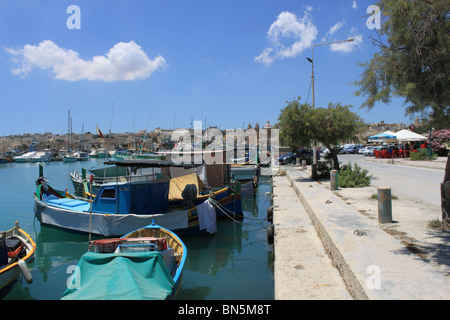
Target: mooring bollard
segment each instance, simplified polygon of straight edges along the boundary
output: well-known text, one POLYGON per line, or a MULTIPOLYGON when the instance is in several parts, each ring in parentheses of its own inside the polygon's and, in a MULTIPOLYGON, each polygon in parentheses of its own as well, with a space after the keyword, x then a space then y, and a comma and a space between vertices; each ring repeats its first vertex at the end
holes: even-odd
POLYGON ((379 223, 392 223, 392 211, 391 192, 391 188, 385 187, 381 187, 377 188, 378 210, 378 219, 379 223))
POLYGON ((336 170, 331 170, 330 177, 330 189, 333 191, 338 190, 338 171, 336 170))

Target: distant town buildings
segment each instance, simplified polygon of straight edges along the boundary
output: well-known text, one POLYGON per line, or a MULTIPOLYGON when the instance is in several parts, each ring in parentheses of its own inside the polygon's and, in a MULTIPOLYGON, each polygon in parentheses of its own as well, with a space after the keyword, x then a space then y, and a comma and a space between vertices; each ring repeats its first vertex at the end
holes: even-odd
POLYGON ((394 123, 390 124, 383 122, 385 121, 381 121, 377 123, 372 123, 368 125, 367 124, 367 128, 366 135, 369 136, 374 135, 379 133, 384 132, 389 130, 395 132, 403 129, 408 128, 408 125, 401 123, 394 123))
MULTIPOLYGON (((47 132, 43 134, 32 134, 28 133, 20 135, 15 135, 0 137, 0 153, 17 153, 29 151, 38 151, 47 149, 52 151, 69 150, 82 150, 87 151, 103 147, 112 150, 122 149, 135 150, 153 150, 163 148, 172 148, 174 144, 172 140, 173 129, 163 129, 158 127, 152 131, 142 130, 135 133, 117 133, 103 134, 103 138, 99 135, 88 132, 83 134, 69 133, 60 135, 47 132)), ((271 124, 267 120, 267 124, 263 127, 268 130, 270 135, 271 124)), ((256 131, 261 130, 257 121, 254 127, 256 131)), ((193 134, 193 129, 183 129, 185 130, 193 134)), ((226 133, 225 130, 221 130, 225 138, 226 133)), ((250 122, 248 128, 252 128, 250 122)), ((217 129, 217 127, 209 127, 217 129)))
MULTIPOLYGON (((104 135, 104 137, 89 132, 82 134, 73 133, 61 134, 55 134, 48 132, 41 134, 37 133, 33 134, 28 133, 20 135, 13 135, 0 137, 0 153, 15 152, 20 152, 49 149, 55 151, 72 149, 89 151, 88 150, 105 147, 111 150, 121 149, 138 150, 153 150, 157 148, 170 148, 174 146, 171 140, 173 130, 169 129, 156 128, 152 131, 142 130, 135 133, 112 133, 104 135)), ((388 124, 383 121, 376 123, 367 124, 366 131, 358 136, 359 142, 367 141, 367 137, 382 132, 389 130, 395 132, 413 126, 417 129, 423 124, 416 118, 415 122, 410 125, 399 123, 388 124)), ((268 130, 268 138, 273 127, 268 120, 262 128, 268 130)), ((253 127, 250 122, 246 129, 254 129, 258 132, 261 128, 257 121, 253 127)), ((185 129, 192 134, 193 129, 185 129)), ((226 130, 222 130, 224 137, 226 130)))

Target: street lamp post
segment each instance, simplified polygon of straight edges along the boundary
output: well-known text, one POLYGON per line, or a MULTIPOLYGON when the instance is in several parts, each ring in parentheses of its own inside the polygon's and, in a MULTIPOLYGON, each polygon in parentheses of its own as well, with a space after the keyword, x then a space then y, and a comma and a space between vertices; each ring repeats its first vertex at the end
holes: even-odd
MULTIPOLYGON (((309 58, 305 58, 311 63, 312 67, 312 72, 311 76, 312 86, 312 95, 313 107, 315 110, 315 100, 314 79, 314 57, 313 55, 314 51, 314 47, 324 45, 346 42, 350 42, 354 41, 354 38, 349 38, 349 39, 330 42, 316 44, 312 46, 312 54, 311 59, 309 58)), ((313 164, 312 171, 314 177, 315 175, 315 168, 317 163, 316 148, 315 144, 314 142, 313 151, 313 164)))

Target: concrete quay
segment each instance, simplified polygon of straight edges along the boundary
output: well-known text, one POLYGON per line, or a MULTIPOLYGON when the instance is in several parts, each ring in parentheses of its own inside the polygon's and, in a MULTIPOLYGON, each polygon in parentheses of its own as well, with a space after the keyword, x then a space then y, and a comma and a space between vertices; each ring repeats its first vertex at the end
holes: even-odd
MULTIPOLYGON (((310 179, 310 172, 303 170, 299 167, 285 167, 286 175, 273 177, 273 202, 274 248, 275 257, 274 268, 275 300, 345 300, 349 299, 364 300, 450 300, 450 277, 448 260, 441 270, 407 247, 406 243, 388 233, 385 225, 380 225, 377 220, 357 210, 325 184, 316 182, 310 179)), ((445 252, 449 252, 447 238, 444 242, 445 252)))

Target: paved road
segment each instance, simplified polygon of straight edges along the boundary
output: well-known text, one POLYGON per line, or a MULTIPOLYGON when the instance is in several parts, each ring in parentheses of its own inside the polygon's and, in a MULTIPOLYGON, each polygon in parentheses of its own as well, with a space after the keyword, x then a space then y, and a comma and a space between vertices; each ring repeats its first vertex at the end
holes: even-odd
POLYGON ((354 155, 339 155, 339 161, 343 164, 347 164, 348 162, 355 163, 368 170, 373 177, 371 184, 378 187, 391 187, 392 194, 405 194, 412 197, 420 199, 434 205, 441 206, 440 188, 440 184, 443 180, 445 171, 443 170, 422 168, 405 166, 394 164, 383 164, 374 162, 364 161, 364 155, 354 155))

